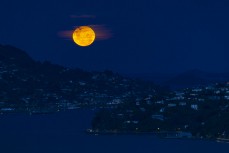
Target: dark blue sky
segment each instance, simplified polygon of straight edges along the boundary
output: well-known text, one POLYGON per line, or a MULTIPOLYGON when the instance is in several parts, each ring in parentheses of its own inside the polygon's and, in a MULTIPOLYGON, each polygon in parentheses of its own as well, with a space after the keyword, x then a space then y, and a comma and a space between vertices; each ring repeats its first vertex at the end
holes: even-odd
POLYGON ((88 70, 101 70, 108 69, 123 73, 174 73, 181 72, 192 69, 197 69, 216 72, 229 72, 229 47, 228 43, 229 39, 229 5, 228 0, 102 0, 36 0, 1 0, 0 9, 0 44, 8 44, 13 45, 26 51, 36 60, 50 60, 51 62, 67 66, 76 67, 88 70), (95 41, 92 46, 84 48, 76 46, 72 41, 64 39, 58 36, 58 32, 65 30, 72 30, 76 25, 105 25, 112 32, 113 38, 101 41, 95 41), (92 15, 96 18, 71 18, 72 15, 78 16, 83 15, 92 15))

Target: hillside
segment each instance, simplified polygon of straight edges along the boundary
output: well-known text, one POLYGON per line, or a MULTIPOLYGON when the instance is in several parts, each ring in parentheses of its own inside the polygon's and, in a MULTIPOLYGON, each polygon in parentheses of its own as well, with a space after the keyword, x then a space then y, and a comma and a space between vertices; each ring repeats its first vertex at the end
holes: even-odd
POLYGON ((11 46, 6 46, 0 45, 0 112, 5 112, 18 111, 34 113, 51 112, 59 111, 65 109, 75 109, 81 107, 113 107, 118 103, 122 103, 132 97, 139 97, 151 94, 157 94, 159 88, 149 82, 144 82, 139 80, 123 77, 119 74, 115 74, 111 71, 97 72, 87 72, 80 69, 71 69, 48 62, 41 62, 35 61, 26 54, 26 52, 11 46))
POLYGON ((190 70, 178 75, 171 78, 164 82, 163 85, 169 86, 172 89, 180 89, 189 87, 193 87, 198 86, 212 84, 210 83, 224 82, 228 80, 229 78, 229 73, 219 73, 207 72, 194 69, 196 70, 190 70))
POLYGON ((176 138, 176 134, 180 132, 186 132, 191 133, 194 137, 199 138, 215 139, 217 138, 221 139, 224 138, 229 139, 229 82, 222 83, 210 84, 205 86, 190 88, 185 88, 181 90, 175 90, 159 97, 151 96, 145 97, 141 99, 134 99, 130 102, 118 105, 117 109, 109 110, 103 109, 96 114, 92 122, 92 132, 107 133, 156 133, 161 134, 173 133, 173 137, 176 138))

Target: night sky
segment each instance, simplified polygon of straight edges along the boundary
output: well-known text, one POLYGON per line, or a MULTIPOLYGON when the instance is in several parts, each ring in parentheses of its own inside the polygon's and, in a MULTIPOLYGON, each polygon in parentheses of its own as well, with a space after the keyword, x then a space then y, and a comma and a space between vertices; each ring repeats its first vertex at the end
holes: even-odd
POLYGON ((88 70, 97 70, 101 71, 107 69, 125 74, 150 73, 180 73, 192 69, 196 69, 213 72, 229 72, 229 28, 229 0, 112 0, 54 0, 0 0, 0 44, 9 44, 24 50, 36 60, 47 60, 57 64, 72 67, 76 67, 88 70), (108 39, 95 41, 90 47, 80 47, 73 43, 73 41, 59 36, 60 31, 72 30, 76 27, 82 25, 97 25, 105 27, 113 36, 108 39))

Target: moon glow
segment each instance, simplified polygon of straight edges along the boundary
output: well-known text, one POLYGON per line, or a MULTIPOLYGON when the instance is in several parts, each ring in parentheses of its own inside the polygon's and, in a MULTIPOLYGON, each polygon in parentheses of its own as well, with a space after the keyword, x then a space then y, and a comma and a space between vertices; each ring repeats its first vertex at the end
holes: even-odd
POLYGON ((85 46, 89 46, 90 45, 94 42, 95 38, 95 33, 93 29, 88 26, 81 26, 77 28, 76 28, 72 35, 73 40, 77 45, 85 47, 85 46))

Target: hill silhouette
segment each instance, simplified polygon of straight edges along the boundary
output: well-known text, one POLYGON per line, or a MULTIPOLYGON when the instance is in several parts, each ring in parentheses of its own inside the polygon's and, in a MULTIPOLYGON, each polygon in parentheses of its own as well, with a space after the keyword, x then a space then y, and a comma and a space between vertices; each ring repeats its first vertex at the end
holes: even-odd
POLYGON ((1 100, 0 110, 7 110, 4 108, 12 108, 18 111, 28 111, 32 112, 43 111, 56 111, 61 109, 70 108, 89 106, 91 107, 92 105, 97 107, 102 105, 105 106, 113 101, 117 101, 122 102, 134 95, 140 97, 144 95, 155 93, 158 87, 151 83, 129 78, 123 77, 120 75, 111 71, 97 72, 88 72, 77 68, 73 69, 67 68, 59 65, 53 64, 47 61, 43 62, 35 61, 25 52, 12 46, 6 45, 0 45, 0 102, 1 100))

